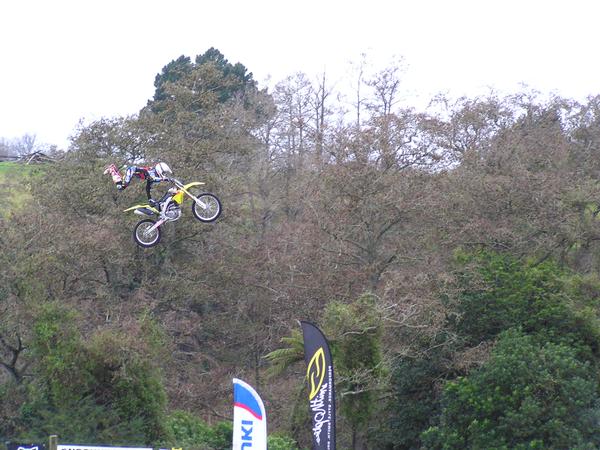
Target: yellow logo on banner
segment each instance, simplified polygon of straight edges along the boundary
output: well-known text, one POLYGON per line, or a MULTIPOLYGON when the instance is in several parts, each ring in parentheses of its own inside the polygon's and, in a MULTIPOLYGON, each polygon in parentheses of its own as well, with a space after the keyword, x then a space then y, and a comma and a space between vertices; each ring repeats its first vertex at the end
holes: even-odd
POLYGON ((312 400, 315 395, 319 392, 325 376, 325 358, 324 351, 321 346, 315 353, 311 359, 308 365, 307 370, 307 376, 309 384, 310 391, 309 396, 309 400, 312 400))

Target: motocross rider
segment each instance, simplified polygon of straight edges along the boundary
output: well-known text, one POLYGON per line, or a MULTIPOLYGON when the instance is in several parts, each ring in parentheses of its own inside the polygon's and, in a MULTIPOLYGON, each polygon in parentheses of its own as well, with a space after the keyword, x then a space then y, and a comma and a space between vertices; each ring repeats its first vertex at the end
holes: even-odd
POLYGON ((111 174, 114 181, 119 191, 126 189, 134 176, 142 180, 146 180, 146 191, 148 199, 150 205, 156 208, 159 206, 159 201, 152 199, 151 193, 151 189, 154 183, 169 180, 168 174, 173 174, 170 168, 165 162, 159 162, 154 167, 138 166, 131 166, 127 167, 124 178, 121 177, 121 175, 114 164, 112 164, 105 169, 104 174, 111 174))

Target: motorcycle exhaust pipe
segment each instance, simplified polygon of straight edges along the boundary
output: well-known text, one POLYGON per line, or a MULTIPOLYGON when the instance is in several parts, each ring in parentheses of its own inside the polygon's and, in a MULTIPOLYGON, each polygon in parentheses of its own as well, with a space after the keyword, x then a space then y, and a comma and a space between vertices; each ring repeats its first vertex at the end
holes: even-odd
POLYGON ((135 215, 136 214, 142 216, 147 216, 152 215, 152 211, 146 208, 141 208, 133 211, 135 215))

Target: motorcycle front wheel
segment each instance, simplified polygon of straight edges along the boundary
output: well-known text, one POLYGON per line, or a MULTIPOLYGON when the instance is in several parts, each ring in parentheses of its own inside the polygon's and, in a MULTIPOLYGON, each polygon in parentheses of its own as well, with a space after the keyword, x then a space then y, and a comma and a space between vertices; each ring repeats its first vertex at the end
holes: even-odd
POLYGON ((195 197, 200 201, 192 203, 192 211, 194 215, 199 221, 207 223, 215 221, 220 216, 222 209, 220 200, 215 195, 208 193, 203 193, 195 197))
POLYGON ((137 223, 134 229, 133 235, 135 243, 142 247, 147 248, 157 245, 160 241, 161 236, 160 227, 158 227, 151 231, 150 230, 155 224, 156 222, 152 220, 148 219, 144 219, 137 223))

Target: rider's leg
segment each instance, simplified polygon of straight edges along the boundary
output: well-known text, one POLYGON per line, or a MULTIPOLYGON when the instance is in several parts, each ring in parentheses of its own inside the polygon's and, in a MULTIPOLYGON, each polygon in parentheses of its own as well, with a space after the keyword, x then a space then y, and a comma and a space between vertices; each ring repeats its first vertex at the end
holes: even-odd
POLYGON ((119 189, 122 189, 122 178, 118 170, 115 165, 116 164, 111 164, 105 169, 104 174, 110 174, 114 183, 116 184, 119 189))
POLYGON ((136 168, 135 166, 128 166, 125 175, 123 182, 123 186, 125 187, 128 186, 135 172, 136 168))
POLYGON ((160 200, 162 201, 161 213, 165 213, 167 210, 169 205, 172 200, 172 196, 169 195, 167 196, 160 200))

